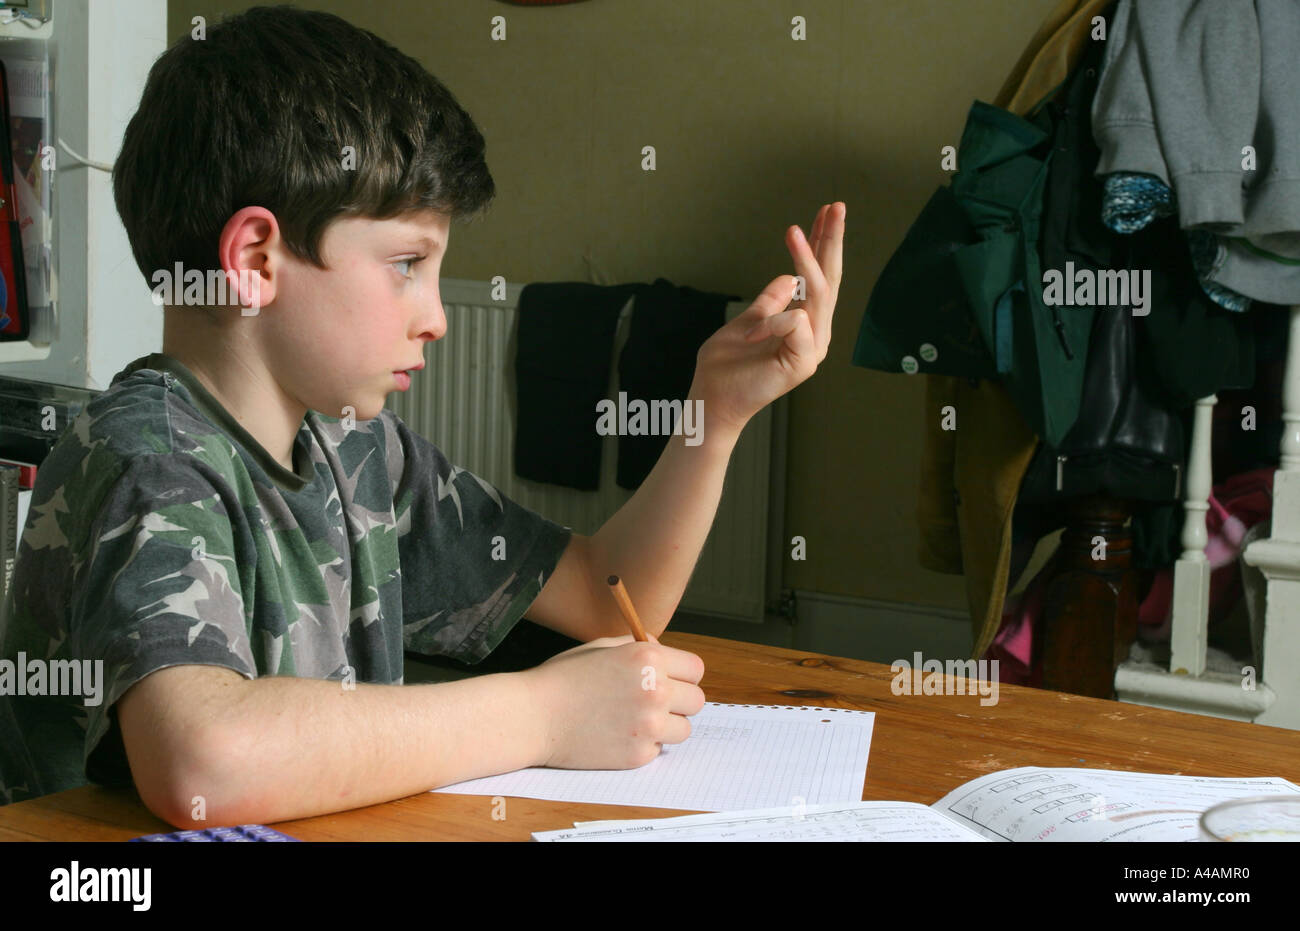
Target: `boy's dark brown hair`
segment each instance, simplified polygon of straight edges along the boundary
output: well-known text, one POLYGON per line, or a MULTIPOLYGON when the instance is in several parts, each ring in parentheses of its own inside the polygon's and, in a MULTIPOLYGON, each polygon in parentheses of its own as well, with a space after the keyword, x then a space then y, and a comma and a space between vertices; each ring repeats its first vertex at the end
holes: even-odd
POLYGON ((485 138, 448 89, 413 59, 371 33, 330 14, 281 6, 252 8, 207 29, 206 39, 181 38, 152 64, 138 109, 128 124, 112 176, 115 202, 144 278, 179 261, 188 269, 218 269, 218 237, 229 217, 244 206, 263 206, 275 215, 288 250, 324 269, 319 249, 326 226, 340 215, 386 219, 411 209, 434 208, 456 219, 479 213, 496 192, 485 161, 485 138), (346 146, 352 146, 355 168, 344 167, 346 146))

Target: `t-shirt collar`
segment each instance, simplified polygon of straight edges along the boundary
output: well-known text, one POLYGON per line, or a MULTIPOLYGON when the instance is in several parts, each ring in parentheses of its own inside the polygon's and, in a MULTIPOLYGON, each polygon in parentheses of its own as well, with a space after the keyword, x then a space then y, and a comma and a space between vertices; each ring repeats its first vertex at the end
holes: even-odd
POLYGON ((172 373, 188 392, 191 403, 203 416, 227 432, 256 459, 270 478, 278 484, 292 491, 299 491, 315 479, 314 467, 305 448, 301 448, 302 427, 294 442, 296 472, 286 469, 236 420, 189 369, 175 358, 163 353, 152 353, 133 362, 124 370, 124 374, 147 368, 172 373))

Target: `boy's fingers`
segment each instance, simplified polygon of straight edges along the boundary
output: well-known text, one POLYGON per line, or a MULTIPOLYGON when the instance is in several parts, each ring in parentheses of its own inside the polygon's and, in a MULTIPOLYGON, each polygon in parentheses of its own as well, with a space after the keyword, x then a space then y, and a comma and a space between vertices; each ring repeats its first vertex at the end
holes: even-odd
POLYGON ((690 736, 691 728, 690 722, 682 715, 672 714, 665 724, 660 744, 678 744, 683 742, 690 736))
POLYGON ((661 669, 669 678, 683 682, 698 684, 704 673, 704 665, 702 659, 697 655, 687 651, 661 645, 658 647, 663 652, 663 656, 661 669))
POLYGON ((754 303, 761 306, 765 317, 769 317, 779 313, 789 306, 793 300, 797 281, 796 276, 787 274, 779 276, 771 281, 760 294, 754 303))
POLYGON ((785 338, 785 345, 799 358, 813 358, 816 350, 816 339, 811 327, 811 319, 806 310, 799 308, 790 310, 791 324, 785 338))
POLYGON ((833 290, 837 292, 841 280, 843 237, 846 224, 847 206, 838 202, 828 210, 824 226, 822 248, 818 256, 819 262, 823 269, 827 281, 833 290))
POLYGON ((696 683, 674 682, 669 707, 669 711, 674 714, 683 715, 688 717, 698 713, 703 707, 706 701, 705 693, 696 683))
MULTIPOLYGON (((837 302, 842 272, 842 250, 847 208, 841 201, 824 207, 824 213, 819 216, 821 232, 814 250, 819 268, 827 289, 816 302, 808 302, 814 315, 810 320, 815 344, 820 347, 819 354, 823 357, 831 337, 832 321, 837 302)), ((800 355, 805 350, 799 348, 800 355)))
POLYGON ((817 304, 817 298, 822 292, 825 281, 825 274, 818 261, 811 242, 799 234, 792 234, 793 244, 790 250, 794 258, 796 272, 805 279, 805 296, 801 302, 805 304, 817 304))
POLYGON ((781 313, 792 301, 796 282, 795 275, 781 275, 774 279, 760 293, 746 313, 754 316, 755 322, 745 334, 746 341, 755 342, 768 337, 771 333, 766 327, 766 323, 773 317, 781 313))
MULTIPOLYGON (((805 279, 805 298, 797 303, 807 309, 809 322, 815 344, 823 345, 829 343, 831 324, 831 315, 836 297, 837 284, 827 280, 827 272, 810 246, 796 241, 791 250, 797 270, 805 279)), ((833 238, 828 241, 823 238, 824 253, 833 251, 833 238)), ((831 220, 829 233, 833 237, 835 224, 831 220)), ((827 210, 827 217, 832 217, 835 209, 827 210)))
POLYGON ((748 337, 750 341, 757 341, 774 337, 785 339, 798 329, 801 319, 811 320, 810 312, 805 307, 792 307, 784 311, 766 318, 756 327, 754 332, 748 337))
POLYGON ((816 347, 815 335, 812 331, 811 315, 807 309, 800 307, 795 307, 767 318, 759 324, 748 338, 752 341, 774 337, 783 339, 790 350, 800 357, 812 355, 816 347))
POLYGON ((768 319, 767 324, 770 335, 784 338, 797 328, 802 313, 805 318, 808 314, 806 308, 791 308, 768 319))
POLYGON ((810 241, 810 246, 820 265, 822 256, 821 252, 825 228, 825 222, 826 216, 832 205, 824 205, 820 208, 814 223, 812 234, 810 241))
MULTIPOLYGON (((822 207, 814 221, 811 239, 807 242, 815 264, 808 263, 806 252, 796 245, 796 267, 804 277, 806 290, 814 285, 818 272, 831 291, 831 301, 813 301, 810 294, 800 303, 808 306, 831 305, 824 317, 829 318, 842 276, 842 247, 847 205, 837 202, 822 207)), ((776 334, 762 325, 783 311, 794 301, 795 275, 783 275, 773 280, 741 316, 751 323, 745 334, 745 341, 756 342, 773 335, 786 335, 790 330, 776 334)), ((811 315, 809 321, 815 336, 829 321, 812 320, 811 315)))

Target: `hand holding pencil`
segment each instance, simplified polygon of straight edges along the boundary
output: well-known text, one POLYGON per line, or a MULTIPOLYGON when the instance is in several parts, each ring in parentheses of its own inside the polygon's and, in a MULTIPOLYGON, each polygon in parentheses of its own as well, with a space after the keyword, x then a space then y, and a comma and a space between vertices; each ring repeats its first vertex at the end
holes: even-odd
POLYGON ((547 745, 537 765, 565 768, 623 769, 641 766, 657 757, 663 745, 679 743, 690 737, 689 717, 700 711, 706 699, 698 684, 704 672, 702 659, 691 652, 663 645, 646 632, 626 589, 617 576, 608 577, 612 595, 633 635, 630 641, 626 636, 601 638, 561 653, 539 666, 521 673, 531 684, 536 703, 547 718, 547 745))

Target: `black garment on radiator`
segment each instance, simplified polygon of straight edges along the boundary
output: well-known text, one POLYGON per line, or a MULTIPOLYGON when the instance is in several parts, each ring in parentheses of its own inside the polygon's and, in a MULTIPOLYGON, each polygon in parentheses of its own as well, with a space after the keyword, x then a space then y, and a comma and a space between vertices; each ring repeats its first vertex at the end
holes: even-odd
MULTIPOLYGON (((619 361, 620 392, 626 392, 629 406, 634 399, 669 401, 686 399, 694 376, 696 357, 701 346, 725 321, 727 302, 741 300, 739 296, 704 292, 685 286, 679 287, 660 277, 651 286, 643 286, 636 296, 629 335, 619 361)), ((668 437, 663 435, 620 435, 617 480, 619 487, 636 489, 650 472, 667 444, 668 437)))
POLYGON ((530 284, 520 293, 517 348, 515 361, 517 404, 514 468, 519 477, 585 490, 597 490, 600 476, 600 438, 595 431, 597 405, 607 392, 618 314, 630 296, 645 285, 602 286, 575 282, 530 284))

